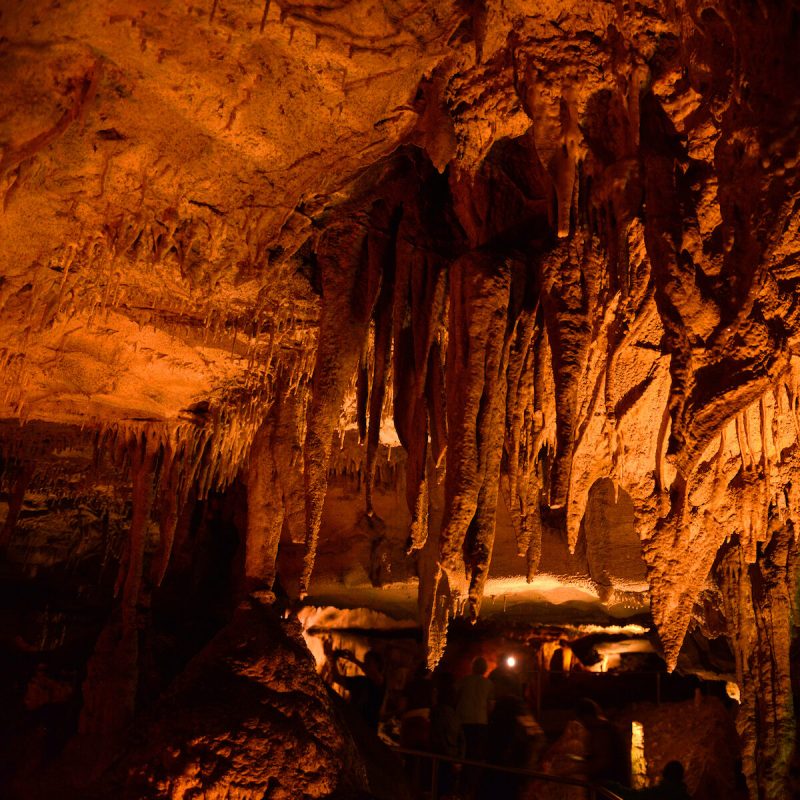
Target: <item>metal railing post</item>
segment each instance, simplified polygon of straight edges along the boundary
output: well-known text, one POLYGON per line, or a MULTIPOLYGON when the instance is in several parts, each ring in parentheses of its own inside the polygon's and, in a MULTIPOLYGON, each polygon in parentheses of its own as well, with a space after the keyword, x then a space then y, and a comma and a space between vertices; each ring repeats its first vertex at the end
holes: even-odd
POLYGON ((439 760, 435 755, 432 760, 432 779, 431 796, 431 800, 437 800, 438 796, 438 774, 439 760))

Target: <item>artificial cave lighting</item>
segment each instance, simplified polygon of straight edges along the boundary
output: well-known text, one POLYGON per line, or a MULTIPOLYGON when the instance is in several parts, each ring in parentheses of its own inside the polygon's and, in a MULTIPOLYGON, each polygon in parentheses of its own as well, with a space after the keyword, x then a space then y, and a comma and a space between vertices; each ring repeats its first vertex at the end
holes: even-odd
POLYGON ((736 682, 728 681, 725 685, 726 693, 729 698, 737 703, 741 703, 741 691, 739 686, 736 682))
POLYGON ((635 789, 640 789, 647 786, 647 773, 645 757, 644 732, 644 728, 642 724, 636 720, 631 723, 631 786, 635 789))

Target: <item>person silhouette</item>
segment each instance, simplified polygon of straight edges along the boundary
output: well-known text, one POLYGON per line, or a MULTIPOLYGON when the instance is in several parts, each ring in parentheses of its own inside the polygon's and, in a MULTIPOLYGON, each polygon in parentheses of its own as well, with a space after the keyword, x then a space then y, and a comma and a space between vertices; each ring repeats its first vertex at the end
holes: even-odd
POLYGON ((635 790, 615 785, 610 786, 614 792, 618 794, 625 800, 692 800, 684 780, 684 768, 680 761, 672 760, 663 767, 661 780, 656 786, 635 790))
MULTIPOLYGON (((489 717, 494 707, 494 685, 486 676, 488 665, 485 659, 479 656, 473 659, 471 673, 462 679, 458 691, 458 697, 456 709, 462 726, 466 747, 466 758, 472 761, 485 762, 487 757, 489 717)), ((473 798, 478 791, 481 778, 480 768, 471 765, 465 769, 462 775, 462 783, 467 798, 473 798)))
POLYGON ((624 785, 630 781, 630 765, 626 747, 616 726, 606 718, 598 704, 587 698, 583 698, 576 705, 576 720, 588 731, 588 751, 586 755, 586 767, 588 779, 596 782, 613 781, 624 785))
MULTIPOLYGON (((464 759, 466 752, 466 741, 456 709, 455 679, 451 673, 441 673, 437 677, 430 723, 430 743, 432 752, 458 759, 464 759)), ((449 762, 441 761, 438 772, 439 780, 438 792, 443 799, 455 795, 456 779, 460 767, 449 762)))
POLYGON ((473 660, 471 674, 462 679, 458 692, 457 710, 463 728, 466 741, 466 752, 468 760, 485 761, 488 743, 488 719, 494 705, 495 695, 494 684, 485 676, 488 668, 486 660, 479 656, 473 660))
POLYGON ((349 650, 333 650, 326 644, 325 648, 331 664, 331 679, 350 693, 350 703, 374 732, 378 731, 385 692, 385 684, 383 672, 383 660, 377 652, 370 650, 365 655, 363 661, 358 660, 349 650), (359 668, 363 674, 358 676, 346 676, 341 673, 338 663, 340 658, 349 661, 359 668))

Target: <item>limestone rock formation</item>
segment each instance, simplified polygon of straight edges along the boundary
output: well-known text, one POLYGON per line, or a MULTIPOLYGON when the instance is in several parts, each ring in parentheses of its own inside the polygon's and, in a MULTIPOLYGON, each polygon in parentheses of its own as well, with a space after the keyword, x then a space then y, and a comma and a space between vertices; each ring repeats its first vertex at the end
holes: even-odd
POLYGON ((316 673, 314 663, 297 630, 287 632, 275 612, 255 605, 239 609, 233 621, 192 661, 176 683, 145 720, 139 720, 132 744, 108 776, 101 778, 99 785, 81 788, 79 796, 134 798, 189 797, 201 791, 206 797, 234 797, 246 800, 266 797, 289 800, 317 798, 351 798, 366 790, 366 769, 343 722, 331 711, 329 698, 316 673))
POLYGON ((167 576, 192 504, 241 480, 247 486, 246 590, 272 587, 280 542, 305 542, 302 564, 287 555, 281 580, 297 597, 313 591, 318 552, 339 546, 323 514, 337 475, 355 476, 377 584, 388 582, 389 566, 417 594, 432 665, 440 658, 453 615, 478 616, 493 568, 522 553, 528 582, 563 544, 562 564, 585 551, 591 579, 608 607, 643 576, 625 566, 638 540, 647 568, 648 599, 666 661, 673 668, 705 597, 719 597, 741 687, 745 766, 753 797, 782 798, 795 738, 789 655, 795 629, 800 369, 798 162, 800 142, 800 8, 794 0, 501 1, 245 0, 96 2, 13 0, 0 10, 0 348, 3 485, 8 502, 0 548, 18 560, 31 501, 51 510, 61 497, 128 532, 118 563, 116 610, 91 665, 110 653, 130 680, 115 722, 100 672, 89 671, 85 717, 119 730, 134 711, 138 663, 136 631, 152 589, 167 576), (408 508, 393 521, 381 519, 380 487, 399 487, 408 508), (388 531, 402 518, 408 560, 390 559, 388 531), (507 553, 495 550, 498 521, 516 536, 507 553), (347 435, 356 429, 361 441, 352 457, 347 435))

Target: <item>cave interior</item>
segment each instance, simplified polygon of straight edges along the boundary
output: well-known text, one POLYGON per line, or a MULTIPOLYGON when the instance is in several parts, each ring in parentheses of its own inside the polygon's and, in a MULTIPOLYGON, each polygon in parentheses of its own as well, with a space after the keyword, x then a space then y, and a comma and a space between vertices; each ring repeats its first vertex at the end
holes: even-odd
MULTIPOLYGON (((0 794, 10 798, 271 800, 420 798, 397 756, 404 687, 424 669, 463 678, 480 655, 492 670, 512 655, 529 710, 553 747, 582 696, 595 699, 640 758, 637 785, 655 784, 666 762, 680 760, 694 799, 783 800, 800 796, 797 512, 800 507, 800 6, 795 0, 5 0, 0 7, 0 794), (348 702, 330 687, 330 648, 381 655, 385 681, 380 739, 360 729, 348 702)), ((540 786, 513 797, 557 798, 540 786)))

